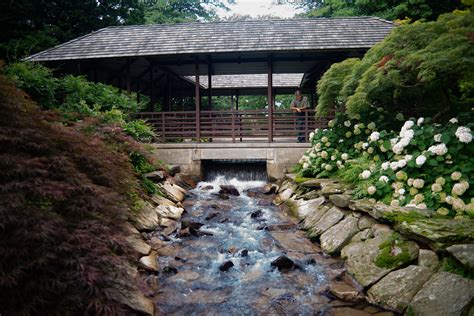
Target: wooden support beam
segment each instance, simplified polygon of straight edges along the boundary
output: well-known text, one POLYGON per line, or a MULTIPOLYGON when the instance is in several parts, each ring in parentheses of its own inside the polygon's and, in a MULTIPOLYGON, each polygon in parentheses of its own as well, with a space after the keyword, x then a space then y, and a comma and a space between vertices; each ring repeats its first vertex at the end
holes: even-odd
POLYGON ((199 68, 199 64, 197 61, 195 64, 195 106, 196 126, 196 140, 199 144, 200 140, 200 108, 201 104, 200 95, 199 68))
POLYGON ((150 86, 150 111, 153 112, 155 111, 155 105, 156 101, 154 85, 154 73, 155 71, 154 66, 152 63, 150 66, 149 76, 150 86))
POLYGON ((268 113, 268 142, 273 142, 273 67, 271 59, 268 61, 267 68, 267 72, 268 76, 267 83, 267 93, 268 113))
POLYGON ((208 75, 208 103, 207 110, 212 110, 212 64, 210 58, 208 60, 208 71, 207 69, 208 75))

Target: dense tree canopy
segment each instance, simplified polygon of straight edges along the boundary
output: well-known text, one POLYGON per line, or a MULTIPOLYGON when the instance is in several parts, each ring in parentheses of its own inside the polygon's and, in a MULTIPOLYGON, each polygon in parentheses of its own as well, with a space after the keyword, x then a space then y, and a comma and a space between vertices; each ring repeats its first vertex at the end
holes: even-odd
POLYGON ((417 20, 421 19, 430 20, 435 20, 441 13, 450 12, 461 6, 461 0, 386 0, 382 1, 364 0, 305 0, 302 5, 307 11, 305 15, 311 17, 357 16, 376 16, 390 20, 410 18, 412 20, 417 20))
POLYGON ((143 7, 138 0, 61 0, 55 1, 33 0, 17 0, 13 1, 0 1, 0 8, 0 23, 3 29, 0 35, 0 57, 4 58, 13 59, 48 48, 54 45, 88 33, 101 28, 113 25, 140 24, 144 22, 144 12, 143 7))
POLYGON ((175 23, 182 22, 207 21, 217 19, 216 9, 220 8, 223 9, 227 9, 227 4, 231 3, 235 0, 220 1, 212 0, 145 0, 144 3, 146 19, 146 23, 175 23))
POLYGON ((474 12, 459 14, 444 14, 435 22, 417 23, 398 27, 383 41, 369 50, 362 60, 354 64, 349 71, 344 65, 334 65, 318 84, 320 96, 318 111, 323 113, 328 104, 344 103, 352 116, 366 111, 372 106, 409 111, 416 115, 432 116, 436 119, 447 118, 462 112, 469 112, 474 102, 474 52, 473 48, 474 20, 474 12), (332 78, 342 78, 343 85, 332 85, 332 89, 322 89, 323 86, 331 86, 332 78))

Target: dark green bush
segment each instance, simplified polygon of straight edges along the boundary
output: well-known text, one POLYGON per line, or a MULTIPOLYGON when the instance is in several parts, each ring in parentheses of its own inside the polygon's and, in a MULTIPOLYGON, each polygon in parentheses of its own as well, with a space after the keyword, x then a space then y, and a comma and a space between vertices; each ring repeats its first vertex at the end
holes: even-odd
POLYGON ((340 83, 332 85, 333 89, 321 89, 319 112, 324 112, 326 108, 337 100, 346 104, 348 113, 352 116, 366 112, 371 106, 382 107, 391 112, 397 110, 408 113, 412 116, 432 117, 436 120, 448 119, 462 112, 469 112, 474 102, 474 49, 472 48, 474 32, 474 13, 469 12, 462 15, 450 14, 441 15, 436 22, 416 23, 397 27, 386 39, 369 50, 361 61, 353 65, 350 75, 346 76, 348 68, 343 65, 333 66, 327 77, 343 78, 344 84, 341 89, 340 83))
POLYGON ((154 139, 155 135, 151 126, 144 121, 142 120, 133 120, 126 123, 125 123, 123 127, 125 132, 141 142, 150 142, 154 139))

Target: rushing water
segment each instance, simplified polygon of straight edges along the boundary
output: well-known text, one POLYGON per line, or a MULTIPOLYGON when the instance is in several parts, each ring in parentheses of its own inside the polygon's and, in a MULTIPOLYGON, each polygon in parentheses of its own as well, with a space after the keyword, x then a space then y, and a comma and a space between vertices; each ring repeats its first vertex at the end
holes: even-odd
POLYGON ((321 254, 318 247, 304 237, 304 233, 296 229, 294 220, 271 204, 272 197, 262 194, 263 181, 240 181, 236 179, 227 180, 223 177, 218 177, 212 181, 199 183, 197 188, 189 192, 185 205, 186 212, 181 221, 189 226, 197 223, 204 224, 190 235, 177 231, 158 251, 158 261, 162 272, 158 276, 158 291, 155 296, 156 306, 160 313, 180 315, 282 315, 313 315, 317 312, 322 314, 332 308, 330 297, 323 295, 330 279, 330 266, 340 267, 338 262, 321 254), (281 272, 271 266, 271 262, 282 255, 286 255, 298 264, 299 268, 281 272), (220 185, 230 185, 238 189, 240 196, 219 196, 220 185), (221 271, 220 267, 229 260, 234 265, 226 271, 221 271), (267 230, 262 227, 276 227, 277 224, 286 224, 282 230, 267 230))

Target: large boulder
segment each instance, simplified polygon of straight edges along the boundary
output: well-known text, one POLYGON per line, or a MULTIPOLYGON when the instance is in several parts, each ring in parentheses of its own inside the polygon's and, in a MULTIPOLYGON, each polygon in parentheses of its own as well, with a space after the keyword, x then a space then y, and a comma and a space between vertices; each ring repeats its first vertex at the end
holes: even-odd
POLYGON ((432 271, 436 271, 439 265, 439 259, 436 253, 433 251, 426 249, 420 249, 419 252, 418 261, 418 265, 424 267, 428 268, 432 271))
POLYGON ((350 240, 358 231, 358 219, 354 216, 350 215, 324 232, 320 237, 321 245, 322 250, 327 253, 332 254, 337 252, 350 241, 350 240))
POLYGON ((347 270, 363 287, 367 287, 375 283, 391 271, 412 261, 417 258, 419 249, 416 243, 408 241, 402 241, 393 245, 393 234, 382 234, 363 242, 350 243, 341 250, 341 258, 347 258, 346 265, 347 270), (383 265, 379 264, 382 260, 383 265))
POLYGON ((159 220, 158 215, 155 210, 153 206, 149 203, 148 202, 144 202, 142 207, 139 211, 137 215, 133 218, 134 224, 135 227, 139 230, 155 230, 159 225, 159 220))
POLYGON ((474 244, 457 244, 459 245, 454 245, 447 248, 446 250, 449 252, 464 265, 469 268, 474 268, 474 244))
POLYGON ((144 242, 137 230, 135 228, 135 232, 131 233, 130 235, 126 237, 126 240, 130 245, 135 252, 139 255, 147 255, 149 254, 151 250, 151 246, 144 242))
POLYGON ((329 196, 329 200, 336 206, 342 208, 347 208, 352 200, 352 196, 347 194, 334 194, 329 196))
POLYGON ((309 233, 311 237, 317 237, 336 224, 344 217, 344 211, 343 211, 337 207, 334 206, 324 213, 319 220, 314 226, 309 228, 309 233))
POLYGON ((240 194, 237 188, 234 187, 236 186, 230 185, 220 185, 220 189, 219 193, 222 194, 226 194, 236 196, 240 196, 240 194))
POLYGON ((145 270, 153 272, 157 272, 159 267, 158 266, 156 258, 156 252, 154 251, 152 251, 150 255, 141 257, 139 261, 140 268, 141 267, 145 269, 145 270))
POLYGON ((415 315, 439 315, 448 316, 473 315, 474 310, 472 306, 472 302, 474 295, 474 281, 448 272, 438 272, 432 276, 415 296, 410 304, 411 311, 415 315))
POLYGON ((416 240, 419 240, 430 245, 433 249, 443 249, 450 245, 463 243, 470 244, 474 239, 474 226, 471 219, 451 219, 429 218, 421 218, 414 221, 406 221, 400 222, 395 225, 395 229, 416 240))
POLYGON ((167 198, 176 203, 183 201, 185 197, 186 190, 175 184, 171 184, 168 180, 163 183, 158 185, 161 192, 165 194, 167 198))
POLYGON ((187 190, 190 190, 196 188, 197 184, 197 183, 199 180, 192 176, 180 173, 178 175, 177 173, 174 177, 176 184, 183 188, 187 190))
POLYGON ((401 313, 405 310, 415 295, 422 287, 432 274, 432 272, 429 268, 411 265, 406 268, 391 272, 377 283, 370 288, 368 292, 368 299, 370 303, 377 305, 396 312, 401 313))
POLYGON ((309 240, 306 237, 304 232, 298 230, 296 231, 274 231, 270 232, 270 234, 280 247, 287 253, 291 252, 312 253, 317 253, 319 250, 317 246, 309 240))
POLYGON ((302 223, 302 227, 307 230, 308 230, 316 225, 316 224, 321 218, 330 208, 329 206, 321 206, 317 208, 315 208, 307 215, 302 223))
POLYGON ((325 198, 324 197, 320 197, 315 199, 309 200, 298 200, 294 202, 294 203, 296 210, 297 215, 300 219, 305 218, 311 213, 318 209, 325 202, 325 198))
POLYGON ((143 175, 144 177, 154 182, 159 182, 165 180, 167 175, 167 172, 162 170, 159 170, 147 173, 146 173, 143 175))
POLYGON ((162 218, 168 218, 176 220, 180 219, 184 210, 185 209, 174 206, 158 205, 155 210, 156 210, 157 214, 162 218))
POLYGON ((157 205, 174 206, 176 205, 176 203, 164 197, 157 194, 153 194, 151 198, 153 202, 157 204, 157 205))

